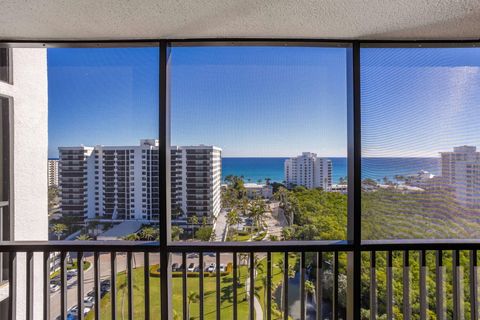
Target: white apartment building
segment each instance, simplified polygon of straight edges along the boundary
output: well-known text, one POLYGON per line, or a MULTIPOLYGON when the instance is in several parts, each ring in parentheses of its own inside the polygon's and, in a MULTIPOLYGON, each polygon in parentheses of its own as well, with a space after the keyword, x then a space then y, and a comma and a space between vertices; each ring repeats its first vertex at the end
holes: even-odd
POLYGON ((185 218, 196 215, 201 223, 203 217, 207 217, 207 223, 211 224, 221 211, 221 188, 222 164, 221 155, 222 149, 214 146, 198 145, 200 146, 176 146, 171 148, 171 194, 172 212, 176 211, 185 218))
POLYGON ((267 199, 271 199, 273 195, 273 189, 271 185, 267 184, 248 183, 244 183, 244 187, 245 187, 247 193, 247 197, 250 199, 254 199, 259 197, 262 198, 267 199))
MULTIPOLYGON (((41 48, 32 49, 17 48, 0 48, 0 240, 27 241, 48 241, 48 191, 47 182, 48 110, 47 51, 41 48)), ((26 276, 25 253, 17 253, 14 284, 16 292, 16 319, 26 319, 26 276)), ((8 303, 8 255, 1 254, 0 261, 0 319, 7 319, 8 303)), ((33 319, 42 319, 43 305, 43 290, 36 290, 33 308, 33 319)), ((34 274, 43 274, 42 253, 34 254, 34 274)), ((32 285, 36 288, 43 288, 42 277, 34 277, 32 285)))
POLYGON ((454 148, 453 152, 441 152, 441 158, 442 178, 445 184, 452 188, 458 202, 462 205, 469 208, 480 208, 480 152, 477 152, 475 146, 460 146, 454 148))
POLYGON ((294 186, 303 186, 309 189, 316 188, 322 188, 325 190, 330 190, 332 185, 332 165, 331 160, 317 157, 317 154, 309 152, 303 152, 302 155, 285 160, 284 167, 284 173, 286 185, 290 188, 294 186))
POLYGON ((55 159, 49 159, 48 162, 48 185, 49 187, 54 186, 58 186, 59 181, 58 180, 58 166, 59 160, 55 159))
MULTIPOLYGON (((76 217, 81 224, 85 219, 104 218, 116 220, 128 220, 159 221, 159 177, 158 140, 144 139, 136 146, 130 146, 60 147, 60 185, 62 214, 76 217)), ((193 215, 210 217, 218 215, 220 206, 221 150, 215 147, 201 146, 171 147, 171 173, 172 211, 179 209, 186 216, 193 215)))

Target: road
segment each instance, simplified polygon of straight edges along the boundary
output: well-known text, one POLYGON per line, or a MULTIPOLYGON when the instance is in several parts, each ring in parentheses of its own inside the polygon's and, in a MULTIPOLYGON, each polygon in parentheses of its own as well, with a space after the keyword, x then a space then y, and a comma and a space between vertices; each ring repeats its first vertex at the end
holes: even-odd
POLYGON ((215 223, 214 234, 215 232, 214 240, 212 241, 220 242, 224 241, 226 237, 227 223, 227 211, 223 209, 222 209, 218 215, 215 223))

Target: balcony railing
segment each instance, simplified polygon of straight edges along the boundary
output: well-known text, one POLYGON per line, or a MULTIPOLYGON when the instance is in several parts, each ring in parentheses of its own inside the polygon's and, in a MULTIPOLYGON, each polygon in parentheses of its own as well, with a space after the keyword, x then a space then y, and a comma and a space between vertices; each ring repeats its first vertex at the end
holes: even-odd
POLYGON ((163 246, 156 242, 102 241, 2 242, 2 252, 8 253, 9 278, 16 282, 15 265, 25 263, 25 297, 15 297, 17 284, 9 286, 9 318, 15 319, 16 299, 25 298, 27 319, 32 319, 35 299, 42 298, 44 319, 66 318, 74 310, 83 310, 88 312, 78 311, 77 319, 100 319, 103 314, 111 314, 111 319, 119 318, 119 308, 125 311, 125 319, 158 319, 160 310, 163 314, 176 314, 179 318, 188 319, 190 304, 198 304, 198 319, 223 319, 229 315, 235 320, 246 316, 250 319, 353 319, 348 309, 355 298, 362 302, 361 306, 368 314, 368 319, 376 319, 381 315, 392 320, 400 316, 404 319, 427 319, 429 314, 435 314, 437 319, 478 319, 478 283, 477 252, 480 248, 480 240, 448 241, 427 240, 423 241, 364 241, 359 247, 345 241, 252 242, 206 243, 199 242, 175 243, 163 246), (51 294, 51 253, 59 253, 59 295, 51 294), (350 264, 355 252, 361 252, 362 269, 355 271, 350 264), (77 259, 73 280, 67 266, 68 254, 74 255, 77 259), (353 281, 364 281, 358 297, 352 289, 353 281), (43 270, 35 268, 34 260, 41 258, 34 253, 42 253, 43 270), (43 288, 34 287, 32 280, 42 276, 43 288), (175 281, 175 297, 180 296, 182 301, 172 302, 172 281, 175 281), (86 296, 93 296, 93 308, 86 308, 86 296), (86 272, 83 261, 88 260, 93 270, 86 272), (193 301, 189 296, 192 291, 198 292, 198 300, 193 301), (125 294, 125 301, 119 302, 118 290, 125 294), (221 264, 229 266, 224 270, 219 269, 221 264), (385 290, 379 290, 380 281, 385 290), (192 270, 192 262, 198 268, 192 270), (36 294, 41 289, 44 295, 36 294), (106 286, 105 278, 111 282, 106 286))

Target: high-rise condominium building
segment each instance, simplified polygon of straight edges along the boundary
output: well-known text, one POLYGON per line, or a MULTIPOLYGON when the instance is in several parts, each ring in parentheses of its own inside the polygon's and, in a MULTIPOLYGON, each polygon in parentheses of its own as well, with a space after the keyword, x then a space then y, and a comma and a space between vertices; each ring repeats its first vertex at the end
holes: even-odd
POLYGON ((470 208, 480 208, 480 152, 477 152, 475 146, 462 146, 458 147, 454 147, 454 152, 441 152, 441 160, 442 176, 444 183, 451 187, 454 191, 455 197, 460 204, 470 208))
POLYGON ((201 223, 203 217, 207 218, 207 223, 211 223, 213 218, 217 217, 221 209, 221 171, 222 167, 221 162, 221 149, 217 147, 200 145, 201 146, 182 146, 172 147, 171 152, 171 192, 172 212, 184 217, 197 216, 201 223))
POLYGON ((55 159, 49 159, 48 162, 48 185, 49 187, 54 186, 58 186, 59 181, 58 180, 58 165, 59 161, 55 159))
POLYGON ((332 165, 331 160, 317 157, 317 154, 309 152, 303 152, 302 155, 285 160, 284 167, 284 174, 287 187, 299 186, 303 186, 310 189, 315 188, 322 188, 325 190, 330 190, 332 185, 332 165))
MULTIPOLYGON (((116 220, 135 220, 158 221, 160 212, 159 203, 159 176, 158 141, 153 139, 140 140, 140 146, 130 146, 60 147, 60 185, 62 214, 77 218, 77 222, 82 222, 87 218, 108 218, 116 220)), ((172 147, 171 157, 172 211, 179 210, 186 216, 194 214, 201 216, 211 217, 218 214, 220 203, 220 181, 221 169, 217 169, 220 164, 220 149, 213 147, 199 146, 189 147, 172 147), (193 184, 192 174, 198 174, 198 184, 193 184), (193 161, 196 155, 202 155, 201 162, 193 161)))
MULTIPOLYGON (((48 216, 47 179, 48 107, 47 50, 39 48, 0 48, 0 240, 22 241, 48 241, 48 216)), ((0 319, 8 319, 8 280, 16 280, 9 286, 14 288, 17 297, 14 301, 16 312, 16 319, 26 319, 26 254, 21 252, 16 255, 15 270, 9 270, 8 253, 0 253, 0 319), (14 271, 16 279, 9 279, 9 271, 14 271)), ((36 297, 33 302, 31 318, 42 318, 43 304, 43 290, 37 290, 36 297)), ((43 255, 35 252, 33 266, 34 274, 42 274, 43 266, 43 255)), ((41 289, 43 284, 41 277, 35 277, 31 280, 31 285, 41 289)))

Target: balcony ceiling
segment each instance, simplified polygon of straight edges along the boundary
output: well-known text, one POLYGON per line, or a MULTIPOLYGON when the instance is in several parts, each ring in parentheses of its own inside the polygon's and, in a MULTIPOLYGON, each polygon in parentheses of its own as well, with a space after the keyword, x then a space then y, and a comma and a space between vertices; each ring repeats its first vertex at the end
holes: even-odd
POLYGON ((134 0, 70 1, 48 0, 25 0, 21 1, 1 1, 0 30, 0 40, 103 40, 173 38, 241 38, 245 37, 288 38, 384 39, 473 39, 480 38, 480 1, 476 0, 455 1, 451 0, 300 0, 293 1, 283 0, 134 0))

